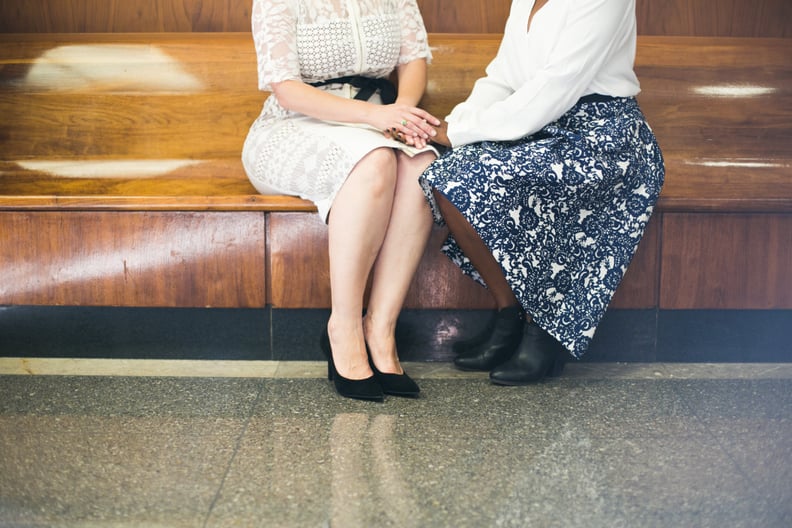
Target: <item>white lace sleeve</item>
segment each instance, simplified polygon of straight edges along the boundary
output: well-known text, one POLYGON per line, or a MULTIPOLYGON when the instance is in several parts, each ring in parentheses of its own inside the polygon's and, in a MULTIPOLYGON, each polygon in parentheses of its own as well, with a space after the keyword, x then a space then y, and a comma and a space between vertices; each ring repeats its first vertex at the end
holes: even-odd
POLYGON ((424 58, 430 63, 432 56, 429 47, 427 34, 421 13, 415 0, 401 0, 400 5, 401 27, 401 35, 402 41, 399 60, 399 64, 405 64, 417 59, 424 58))
POLYGON ((293 0, 254 0, 252 10, 252 30, 256 53, 258 70, 258 88, 263 91, 271 91, 271 84, 287 80, 300 80, 300 71, 296 41, 296 29, 297 25, 296 10, 293 0))

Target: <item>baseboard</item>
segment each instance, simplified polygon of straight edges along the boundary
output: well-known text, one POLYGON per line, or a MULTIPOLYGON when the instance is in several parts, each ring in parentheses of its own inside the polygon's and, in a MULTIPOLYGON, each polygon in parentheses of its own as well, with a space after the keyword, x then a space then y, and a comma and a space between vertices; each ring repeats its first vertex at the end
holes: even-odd
MULTIPOLYGON (((220 309, 30 306, 0 306, 0 357, 64 357, 87 358, 271 360, 322 360, 317 340, 330 312, 322 309, 220 309)), ((792 362, 792 342, 788 337, 792 325, 792 310, 733 311, 713 310, 610 310, 602 321, 584 362, 792 362)), ((448 361, 452 359, 451 342, 475 334, 490 314, 486 310, 404 310, 397 329, 401 357, 406 361, 448 361)))

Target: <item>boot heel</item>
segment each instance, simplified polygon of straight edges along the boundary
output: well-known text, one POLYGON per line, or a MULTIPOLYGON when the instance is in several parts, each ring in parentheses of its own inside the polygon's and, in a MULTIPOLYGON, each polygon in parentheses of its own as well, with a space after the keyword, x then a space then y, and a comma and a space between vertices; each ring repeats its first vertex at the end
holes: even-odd
POLYGON ((558 353, 553 364, 549 370, 547 377, 558 377, 562 374, 565 367, 566 361, 564 356, 563 358, 563 353, 558 353))

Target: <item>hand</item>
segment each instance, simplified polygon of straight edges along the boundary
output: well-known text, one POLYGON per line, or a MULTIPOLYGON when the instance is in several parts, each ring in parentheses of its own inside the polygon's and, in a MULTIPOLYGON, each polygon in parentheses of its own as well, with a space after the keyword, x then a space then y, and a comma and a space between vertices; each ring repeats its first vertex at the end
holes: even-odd
POLYGON ((447 134, 448 128, 448 123, 443 120, 435 129, 436 135, 431 138, 432 142, 448 147, 452 146, 447 134))
POLYGON ((434 127, 440 124, 440 120, 430 114, 424 110, 416 107, 398 103, 388 105, 377 106, 373 112, 370 123, 384 132, 386 136, 416 147, 421 148, 436 134, 434 127))
POLYGON ((383 131, 386 137, 405 144, 422 150, 428 144, 428 140, 420 136, 408 135, 406 136, 394 127, 390 130, 383 131))

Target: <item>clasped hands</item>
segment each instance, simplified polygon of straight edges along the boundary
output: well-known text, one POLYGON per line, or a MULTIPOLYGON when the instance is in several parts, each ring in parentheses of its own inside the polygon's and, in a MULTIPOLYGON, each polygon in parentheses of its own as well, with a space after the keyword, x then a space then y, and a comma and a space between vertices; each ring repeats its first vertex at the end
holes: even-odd
POLYGON ((397 104, 380 107, 384 110, 382 117, 383 121, 392 123, 382 129, 385 136, 413 147, 423 148, 429 143, 435 143, 446 146, 450 146, 447 134, 447 123, 443 120, 438 119, 422 109, 405 105, 397 104))

